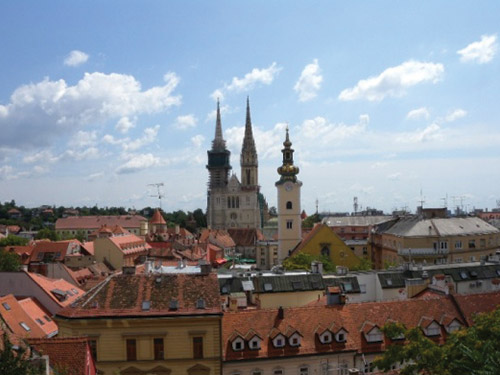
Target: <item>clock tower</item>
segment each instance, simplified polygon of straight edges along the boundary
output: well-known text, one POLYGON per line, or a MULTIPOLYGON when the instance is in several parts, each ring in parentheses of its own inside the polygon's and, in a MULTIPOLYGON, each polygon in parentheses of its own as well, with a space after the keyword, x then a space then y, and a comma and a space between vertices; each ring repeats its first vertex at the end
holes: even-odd
POLYGON ((300 199, 300 191, 302 184, 296 176, 299 172, 299 168, 293 164, 293 155, 294 151, 291 147, 292 143, 290 141, 288 127, 286 130, 286 138, 283 143, 284 147, 282 150, 283 158, 283 164, 278 168, 278 172, 280 179, 275 183, 278 193, 278 261, 281 263, 302 239, 300 199))

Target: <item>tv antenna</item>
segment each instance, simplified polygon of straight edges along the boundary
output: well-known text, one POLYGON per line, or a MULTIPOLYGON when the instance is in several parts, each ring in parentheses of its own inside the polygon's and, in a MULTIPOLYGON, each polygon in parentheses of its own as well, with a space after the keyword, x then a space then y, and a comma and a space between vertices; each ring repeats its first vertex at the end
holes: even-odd
POLYGON ((159 199, 159 207, 161 211, 162 209, 162 198, 164 198, 164 193, 163 195, 160 188, 164 186, 164 183, 162 182, 160 183, 154 183, 146 185, 148 186, 152 186, 156 187, 157 191, 157 194, 150 195, 150 197, 155 197, 159 199))

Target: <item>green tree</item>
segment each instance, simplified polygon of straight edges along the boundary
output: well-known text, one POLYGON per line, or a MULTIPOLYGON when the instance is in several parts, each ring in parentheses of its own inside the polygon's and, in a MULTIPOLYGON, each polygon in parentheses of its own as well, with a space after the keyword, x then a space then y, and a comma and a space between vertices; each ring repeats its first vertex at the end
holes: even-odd
POLYGON ((309 216, 305 219, 303 220, 302 225, 303 228, 311 228, 315 226, 313 225, 321 221, 321 216, 320 218, 319 214, 315 213, 315 214, 309 216))
POLYGON ((15 350, 5 331, 2 337, 3 347, 3 351, 0 351, 0 374, 5 375, 34 375, 43 374, 42 370, 30 362, 27 358, 27 351, 24 345, 21 345, 15 350))
POLYGON ((295 270, 299 269, 306 270, 311 270, 311 263, 314 261, 321 261, 323 264, 323 270, 326 272, 331 272, 335 271, 335 266, 329 258, 325 256, 316 256, 301 252, 293 256, 288 258, 283 261, 283 265, 286 270, 295 270))
POLYGON ((18 254, 0 249, 0 272, 16 272, 20 270, 21 264, 20 258, 18 254))
POLYGON ((9 235, 5 238, 0 239, 0 249, 7 246, 23 246, 27 244, 29 242, 28 239, 20 237, 13 235, 9 235))
POLYGON ((381 370, 387 371, 396 363, 402 364, 401 375, 426 374, 455 375, 491 375, 500 373, 500 308, 491 312, 475 316, 473 326, 456 331, 449 336, 447 342, 441 346, 424 336, 420 328, 406 329, 400 325, 392 323, 383 327, 382 331, 389 337, 396 337, 402 334, 406 337, 406 345, 394 344, 389 346, 385 353, 374 361, 374 365, 381 370))
POLYGON ((47 228, 42 228, 44 229, 39 230, 36 235, 36 239, 48 239, 52 241, 56 241, 59 239, 57 234, 54 230, 47 228))
POLYGON ((370 270, 373 268, 373 264, 372 263, 368 258, 364 257, 360 259, 360 262, 357 266, 351 267, 352 272, 353 271, 370 270))

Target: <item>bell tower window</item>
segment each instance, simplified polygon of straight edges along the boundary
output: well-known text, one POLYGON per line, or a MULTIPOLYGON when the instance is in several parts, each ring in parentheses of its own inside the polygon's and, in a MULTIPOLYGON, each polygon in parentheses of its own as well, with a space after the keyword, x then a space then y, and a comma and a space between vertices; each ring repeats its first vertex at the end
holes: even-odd
POLYGON ((287 201, 286 205, 286 209, 292 209, 293 205, 291 201, 287 201))

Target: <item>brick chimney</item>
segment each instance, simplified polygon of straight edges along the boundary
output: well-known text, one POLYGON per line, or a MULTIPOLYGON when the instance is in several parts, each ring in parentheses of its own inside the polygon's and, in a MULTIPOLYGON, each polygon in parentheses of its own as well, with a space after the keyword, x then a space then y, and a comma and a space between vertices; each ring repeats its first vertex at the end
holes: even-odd
POLYGON ((278 314, 277 318, 281 320, 284 319, 284 310, 282 306, 280 306, 278 310, 278 314))

